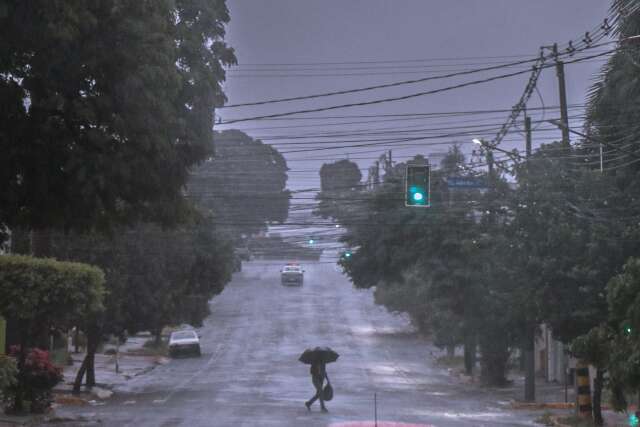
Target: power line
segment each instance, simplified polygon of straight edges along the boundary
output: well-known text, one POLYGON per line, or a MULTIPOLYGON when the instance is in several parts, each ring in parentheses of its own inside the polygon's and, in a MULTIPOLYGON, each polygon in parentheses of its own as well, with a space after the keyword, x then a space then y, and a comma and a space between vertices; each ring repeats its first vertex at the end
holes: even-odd
MULTIPOLYGON (((529 73, 529 70, 522 70, 514 72, 507 73, 482 79, 471 81, 432 90, 414 93, 402 96, 377 99, 375 100, 352 103, 315 108, 258 116, 236 119, 223 122, 221 124, 228 124, 272 118, 283 117, 293 115, 327 111, 339 109, 380 104, 390 102, 405 100, 423 96, 435 94, 476 85, 490 82, 529 73)), ((613 51, 606 51, 608 52, 598 54, 568 62, 566 63, 574 63, 608 54, 613 51)), ((548 68, 549 66, 542 65, 541 68, 548 68)))
POLYGON ((316 94, 293 97, 251 102, 227 105, 220 108, 231 108, 261 105, 277 103, 320 98, 325 97, 363 92, 420 83, 434 80, 443 79, 472 74, 486 71, 490 71, 524 64, 537 61, 535 59, 524 60, 465 71, 434 76, 411 80, 396 82, 353 89, 316 94))

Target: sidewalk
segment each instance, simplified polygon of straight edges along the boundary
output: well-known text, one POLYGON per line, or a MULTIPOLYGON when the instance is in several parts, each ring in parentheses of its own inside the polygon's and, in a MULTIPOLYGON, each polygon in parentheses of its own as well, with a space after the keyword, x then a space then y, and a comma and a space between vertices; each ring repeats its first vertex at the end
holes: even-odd
MULTIPOLYGON (((520 372, 513 372, 508 376, 511 384, 505 387, 488 387, 481 385, 478 378, 472 378, 463 374, 461 367, 452 367, 448 369, 450 374, 469 387, 475 387, 478 392, 495 397, 498 405, 516 410, 530 413, 532 418, 542 425, 557 426, 580 426, 584 424, 567 423, 566 419, 575 417, 575 390, 570 383, 566 389, 563 383, 549 382, 536 376, 536 402, 524 402, 524 375, 520 372)), ((628 415, 623 413, 617 413, 609 409, 604 401, 602 409, 605 426, 614 427, 629 427, 628 415)), ((631 408, 635 412, 635 407, 631 408)))
POLYGON ((158 355, 143 347, 149 336, 143 335, 129 337, 126 343, 120 346, 118 355, 114 354, 116 350, 115 345, 105 345, 103 352, 95 355, 95 368, 96 386, 89 390, 84 388, 80 396, 71 394, 75 378, 85 356, 84 353, 70 353, 74 365, 64 367, 64 381, 53 390, 56 395, 56 403, 66 405, 78 404, 78 405, 95 403, 96 399, 107 399, 112 395, 115 388, 124 384, 130 379, 149 372, 159 365, 168 363, 168 358, 158 355), (116 358, 118 368, 116 373, 116 358))
MULTIPOLYGON (((511 374, 509 379, 513 381, 512 385, 504 388, 487 388, 492 392, 510 402, 512 409, 530 411, 534 415, 538 413, 537 420, 544 418, 548 419, 551 426, 573 426, 577 424, 567 424, 566 419, 575 417, 575 390, 570 383, 566 389, 563 383, 548 382, 541 378, 536 378, 536 403, 524 402, 524 376, 518 372, 511 374), (544 417, 545 413, 549 416, 544 417)), ((628 426, 628 416, 609 410, 604 401, 602 411, 606 426, 628 426)))
POLYGON ((101 401, 110 398, 113 394, 113 390, 135 377, 149 372, 159 365, 168 363, 169 359, 163 356, 155 355, 143 346, 150 337, 146 335, 137 335, 129 338, 125 344, 120 347, 118 357, 118 372, 116 372, 116 364, 115 345, 106 345, 101 353, 95 355, 95 371, 97 386, 90 389, 83 388, 80 394, 72 394, 73 382, 84 358, 84 353, 70 353, 73 363, 72 365, 63 367, 64 381, 53 389, 55 402, 51 412, 41 415, 29 415, 19 416, 0 414, 0 427, 35 426, 49 423, 72 422, 82 421, 83 417, 75 417, 71 419, 64 419, 56 415, 55 408, 64 405, 102 405, 101 401))

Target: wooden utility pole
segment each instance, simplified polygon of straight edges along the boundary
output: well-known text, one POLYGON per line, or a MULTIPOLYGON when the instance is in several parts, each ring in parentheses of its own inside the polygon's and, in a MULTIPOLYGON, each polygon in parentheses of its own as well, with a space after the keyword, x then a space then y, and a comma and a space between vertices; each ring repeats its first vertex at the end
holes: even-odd
MULTIPOLYGON (((525 122, 526 144, 526 153, 527 161, 531 155, 532 149, 532 136, 531 119, 528 115, 525 118, 525 122)), ((527 168, 529 167, 527 162, 527 168)))
POLYGON ((558 49, 557 44, 553 44, 553 53, 556 60, 556 67, 558 82, 560 106, 561 120, 564 126, 562 128, 562 141, 565 146, 570 146, 570 135, 568 117, 568 111, 566 93, 566 89, 564 67, 563 61, 557 59, 558 57, 558 49))
MULTIPOLYGON (((523 349, 524 355, 525 385, 524 386, 524 400, 530 402, 535 402, 536 397, 535 376, 535 331, 536 325, 531 320, 526 323, 523 349)), ((531 118, 526 115, 525 119, 526 145, 526 156, 527 158, 526 171, 527 199, 528 209, 532 209, 531 204, 531 198, 529 186, 530 184, 530 158, 532 150, 532 139, 531 118)))
POLYGON ((380 162, 376 160, 375 165, 374 186, 374 188, 377 188, 379 186, 380 180, 380 162))

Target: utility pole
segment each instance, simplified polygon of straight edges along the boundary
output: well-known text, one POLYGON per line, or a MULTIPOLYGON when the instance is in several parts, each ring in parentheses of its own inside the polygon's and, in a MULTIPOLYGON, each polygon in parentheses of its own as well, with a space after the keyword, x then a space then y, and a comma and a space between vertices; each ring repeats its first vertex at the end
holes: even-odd
POLYGON ((388 168, 386 168, 390 171, 392 167, 392 149, 388 150, 388 168))
POLYGON ((488 167, 489 189, 489 214, 489 222, 492 227, 495 223, 494 199, 495 191, 495 183, 496 185, 494 174, 494 161, 493 150, 487 147, 486 154, 487 161, 488 167))
POLYGON ((599 148, 600 166, 600 172, 603 173, 603 145, 601 144, 599 144, 599 148))
MULTIPOLYGON (((526 323, 523 349, 524 355, 525 381, 524 390, 524 400, 530 402, 535 402, 536 387, 535 386, 535 330, 536 326, 532 319, 526 323)), ((526 149, 526 156, 527 160, 526 167, 526 174, 527 210, 532 211, 530 188, 530 158, 532 150, 532 137, 531 118, 525 115, 526 149)))
MULTIPOLYGON (((525 119, 526 144, 526 153, 527 161, 531 155, 532 147, 532 139, 531 118, 528 116, 526 116, 525 119)), ((527 169, 529 167, 527 162, 527 169)))
POLYGON ((553 45, 553 54, 556 59, 556 68, 558 80, 561 120, 564 125, 562 128, 562 141, 565 146, 570 146, 570 138, 568 117, 567 104, 564 65, 563 61, 557 59, 558 57, 558 50, 557 43, 553 45))
POLYGON ((379 176, 380 178, 380 162, 376 160, 375 165, 374 186, 374 188, 377 188, 379 185, 380 181, 379 176))

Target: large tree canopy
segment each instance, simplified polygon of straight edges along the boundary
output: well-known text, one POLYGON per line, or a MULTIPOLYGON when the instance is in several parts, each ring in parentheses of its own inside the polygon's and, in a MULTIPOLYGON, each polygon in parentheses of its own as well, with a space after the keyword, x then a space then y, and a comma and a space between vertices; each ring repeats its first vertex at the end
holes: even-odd
POLYGON ((362 190, 360 183, 362 176, 358 165, 352 161, 346 160, 341 160, 331 163, 327 163, 323 164, 320 170, 321 190, 316 197, 319 202, 314 214, 318 215, 324 218, 332 217, 336 218, 342 216, 341 211, 349 210, 350 204, 349 200, 362 190))
POLYGON ((186 206, 181 191, 187 179, 189 167, 206 157, 212 138, 213 109, 225 100, 219 83, 224 79, 223 65, 235 63, 235 57, 223 40, 229 16, 224 0, 99 0, 90 2, 75 0, 1 0, 0 5, 0 152, 0 220, 11 227, 20 226, 30 229, 53 227, 88 228, 149 217, 169 224, 180 218, 186 206))
POLYGON ((268 222, 281 222, 286 220, 288 214, 290 194, 286 187, 288 167, 284 158, 276 149, 257 140, 238 130, 229 130, 215 133, 214 141, 215 147, 215 157, 208 160, 195 170, 189 182, 189 194, 203 213, 212 214, 219 227, 231 230, 236 234, 240 233, 251 234, 265 228, 268 222))

